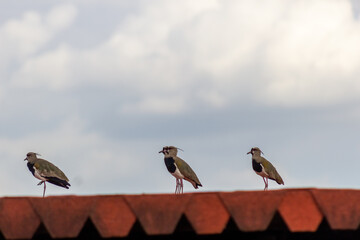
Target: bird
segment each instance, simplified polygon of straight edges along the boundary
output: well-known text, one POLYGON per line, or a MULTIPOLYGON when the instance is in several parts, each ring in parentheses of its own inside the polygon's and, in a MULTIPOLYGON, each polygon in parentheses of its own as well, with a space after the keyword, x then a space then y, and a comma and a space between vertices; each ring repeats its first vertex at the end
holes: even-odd
POLYGON ((265 186, 264 191, 268 190, 268 179, 274 180, 275 181, 280 185, 284 185, 284 182, 280 175, 277 171, 276 169, 268 160, 261 156, 262 151, 257 147, 253 147, 247 154, 252 154, 252 166, 255 173, 262 177, 265 184, 265 186))
POLYGON ((199 180, 197 176, 190 166, 182 159, 178 157, 177 156, 178 149, 180 150, 182 149, 172 146, 166 146, 158 153, 163 153, 164 155, 164 161, 168 171, 176 178, 176 185, 175 194, 178 194, 183 193, 183 179, 188 181, 192 184, 195 189, 198 189, 199 186, 202 187, 202 185, 199 180))
POLYGON ((28 152, 24 161, 28 160, 27 166, 28 168, 35 178, 42 180, 37 184, 39 185, 44 184, 43 197, 45 197, 46 186, 46 182, 52 183, 52 184, 69 189, 70 183, 69 185, 69 180, 63 172, 56 166, 50 162, 44 159, 39 158, 36 156, 40 156, 40 154, 32 152, 28 152))

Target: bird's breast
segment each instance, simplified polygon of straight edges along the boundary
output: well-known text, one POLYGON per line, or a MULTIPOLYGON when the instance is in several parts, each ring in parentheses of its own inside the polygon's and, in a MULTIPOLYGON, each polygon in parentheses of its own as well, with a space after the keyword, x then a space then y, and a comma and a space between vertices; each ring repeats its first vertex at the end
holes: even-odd
POLYGON ((35 173, 34 164, 29 162, 28 161, 27 166, 31 173, 35 176, 35 173))
POLYGON ((253 159, 252 161, 253 169, 255 172, 257 174, 262 177, 267 177, 268 179, 269 175, 265 170, 265 169, 262 164, 257 162, 253 159))
POLYGON ((35 177, 40 180, 45 181, 46 181, 46 178, 45 178, 40 174, 38 169, 36 168, 34 163, 32 163, 28 162, 27 165, 28 169, 30 170, 34 177, 35 177))
POLYGON ((174 173, 176 170, 175 160, 171 157, 168 157, 164 158, 164 160, 165 164, 167 168, 167 169, 170 173, 174 173))
POLYGON ((32 163, 28 162, 27 164, 28 168, 31 172, 33 175, 33 176, 42 181, 46 181, 46 179, 40 175, 39 171, 36 168, 34 163, 32 163))
POLYGON ((42 181, 47 181, 47 179, 40 175, 41 174, 37 171, 38 170, 34 168, 34 176, 38 179, 42 181))
POLYGON ((177 166, 176 169, 174 173, 171 173, 175 178, 180 179, 184 179, 184 175, 182 174, 178 168, 177 166))
POLYGON ((183 179, 184 177, 184 176, 180 171, 176 164, 174 159, 171 157, 166 157, 168 158, 164 158, 165 164, 167 168, 168 171, 176 178, 183 179))
POLYGON ((260 163, 259 164, 256 160, 252 159, 252 166, 254 171, 258 173, 258 172, 262 172, 263 167, 262 167, 260 163))

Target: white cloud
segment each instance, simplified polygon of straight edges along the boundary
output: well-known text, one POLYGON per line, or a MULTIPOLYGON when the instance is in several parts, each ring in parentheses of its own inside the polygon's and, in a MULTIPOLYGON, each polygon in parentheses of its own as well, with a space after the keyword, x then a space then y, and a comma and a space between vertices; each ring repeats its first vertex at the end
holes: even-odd
MULTIPOLYGON (((101 14, 91 15, 98 24, 86 26, 86 34, 62 37, 61 33, 68 34, 79 33, 94 7, 109 7, 99 2, 80 5, 58 5, 44 13, 39 10, 23 12, 15 18, 5 20, 0 26, 0 77, 5 83, 0 86, 0 101, 3 112, 1 116, 0 163, 10 169, 0 174, 0 194, 30 194, 41 196, 42 190, 27 169, 23 159, 27 151, 37 151, 64 170, 73 185, 68 191, 54 186, 48 193, 92 194, 151 191, 173 191, 175 179, 166 171, 159 151, 163 145, 173 144, 185 149, 193 149, 194 153, 184 156, 195 169, 204 185, 200 191, 246 189, 263 189, 263 182, 251 169, 251 161, 239 160, 252 144, 267 146, 279 144, 293 157, 278 165, 287 187, 308 186, 337 186, 355 182, 346 167, 329 168, 322 176, 305 167, 312 161, 320 161, 328 149, 356 149, 356 134, 359 111, 353 104, 344 104, 345 108, 340 110, 335 106, 310 116, 315 110, 296 111, 273 108, 265 109, 252 104, 283 106, 321 106, 359 99, 359 21, 354 19, 348 1, 284 1, 231 0, 227 1, 182 1, 176 4, 172 1, 143 1, 138 5, 132 5, 125 14, 108 22, 101 14), (303 160, 308 179, 302 179, 293 163, 303 160), (96 41, 77 48, 78 43, 92 37, 91 33, 98 36, 96 41), (342 176, 333 183, 327 178, 326 174, 342 176), (292 150, 303 149, 303 155, 293 154, 292 150), (106 35, 98 29, 108 24, 106 35), (204 115, 197 111, 204 107, 204 115), (205 162, 209 168, 203 168, 205 162)), ((331 151, 325 158, 332 163, 338 163, 338 159, 356 159, 356 153, 331 151)), ((271 189, 284 187, 271 182, 271 189)), ((188 183, 185 191, 194 191, 188 183)))
MULTIPOLYGON (((138 97, 125 104, 130 109, 145 112, 161 112, 164 93, 176 96, 177 112, 185 111, 184 102, 191 95, 211 107, 221 108, 231 104, 239 104, 245 100, 272 105, 291 106, 324 105, 358 98, 360 87, 357 77, 360 72, 360 51, 359 47, 360 37, 359 22, 353 18, 349 1, 319 1, 315 3, 298 1, 290 3, 279 0, 270 2, 256 1, 231 1, 227 2, 209 1, 192 2, 186 1, 175 5, 170 2, 159 1, 142 5, 135 14, 130 15, 121 22, 114 24, 114 32, 94 48, 78 50, 69 44, 63 44, 28 59, 14 75, 13 80, 19 86, 37 87, 42 86, 60 90, 89 83, 119 88, 138 97)), ((47 14, 46 25, 56 29, 69 27, 76 14, 76 8, 67 5, 59 7, 47 14)), ((32 16, 34 22, 41 26, 42 18, 32 16)))
POLYGON ((53 31, 60 31, 69 27, 73 22, 74 21, 77 14, 77 9, 74 5, 70 4, 63 4, 65 5, 61 5, 57 6, 50 10, 50 11, 45 17, 45 21, 47 25, 47 27, 53 31))
POLYGON ((182 96, 170 96, 161 98, 160 97, 146 98, 142 100, 138 103, 133 103, 127 104, 120 109, 120 112, 127 113, 139 113, 137 112, 146 113, 150 113, 171 114, 175 114, 180 113, 184 111, 186 111, 187 108, 185 100, 182 96))
POLYGON ((20 19, 10 19, 4 22, 0 27, 0 60, 5 62, 13 59, 22 60, 29 56, 37 51, 53 38, 57 33, 70 25, 73 21, 76 15, 76 8, 72 5, 60 5, 55 7, 45 16, 35 11, 26 11, 20 19))
POLYGON ((38 57, 32 58, 25 62, 21 69, 13 76, 13 83, 15 86, 27 88, 31 87, 32 88, 42 86, 46 86, 52 89, 60 89, 71 85, 71 79, 70 74, 71 68, 70 63, 73 52, 72 52, 65 46, 61 46, 54 51, 50 53, 46 53, 38 57))
POLYGON ((210 12, 198 16, 183 29, 185 37, 193 52, 193 64, 202 71, 208 72, 217 78, 221 78, 221 81, 226 81, 228 77, 238 72, 239 68, 245 66, 250 62, 256 61, 256 54, 259 49, 266 41, 272 30, 273 24, 278 20, 281 13, 281 6, 278 1, 265 2, 263 1, 230 1, 226 2, 222 2, 222 5, 210 12))
POLYGON ((216 108, 220 108, 228 104, 226 98, 215 89, 211 89, 213 90, 199 90, 198 95, 200 99, 204 102, 209 104, 211 106, 216 108))
POLYGON ((2 25, 0 27, 0 49, 1 61, 5 63, 5 60, 9 60, 14 58, 18 58, 22 59, 30 54, 34 53, 38 48, 48 41, 49 36, 44 27, 42 21, 41 16, 35 12, 31 11, 24 13, 21 19, 12 19, 7 21, 2 25))
POLYGON ((285 105, 322 105, 357 98, 360 88, 360 84, 356 77, 359 73, 360 61, 360 22, 353 18, 349 1, 319 1, 307 5, 299 1, 287 10, 286 21, 280 21, 274 29, 274 33, 267 49, 266 60, 270 80, 267 88, 262 91, 270 103, 285 105))
MULTIPOLYGON (((19 139, 0 138, 0 146, 1 158, 0 163, 14 170, 10 172, 3 172, 0 177, 0 194, 35 194, 37 180, 33 179, 30 172, 26 169, 26 164, 23 160, 27 152, 32 151, 40 153, 42 158, 49 160, 63 170, 70 180, 72 187, 65 193, 79 192, 92 192, 94 186, 104 185, 116 179, 127 177, 135 172, 134 170, 142 171, 142 167, 148 164, 142 164, 133 148, 131 142, 118 142, 112 141, 94 133, 84 131, 87 122, 75 117, 69 119, 52 131, 40 132, 33 133, 27 136, 23 136, 19 139), (11 182, 11 187, 6 186, 11 182)), ((48 194, 59 193, 64 194, 64 189, 54 187, 48 194)))

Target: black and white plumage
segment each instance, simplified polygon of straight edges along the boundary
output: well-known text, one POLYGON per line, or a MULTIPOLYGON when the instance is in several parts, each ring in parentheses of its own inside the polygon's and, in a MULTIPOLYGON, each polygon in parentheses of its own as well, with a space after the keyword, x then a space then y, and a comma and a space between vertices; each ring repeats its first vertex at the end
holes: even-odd
POLYGON ((264 190, 268 190, 268 179, 274 180, 275 181, 279 184, 285 185, 284 184, 284 182, 280 175, 277 171, 275 167, 267 160, 263 157, 261 155, 262 151, 257 147, 254 147, 247 154, 252 154, 252 166, 255 173, 262 177, 265 184, 265 186, 264 190))
POLYGON ((58 186, 63 187, 67 189, 71 186, 68 179, 64 173, 57 167, 53 164, 46 160, 39 158, 37 158, 37 154, 33 152, 29 152, 24 160, 28 160, 27 166, 30 171, 33 175, 35 177, 40 180, 41 180, 38 185, 44 184, 43 198, 45 196, 46 186, 46 182, 48 182, 58 186))
POLYGON ((164 161, 167 169, 176 179, 176 185, 175 194, 183 193, 183 179, 189 181, 193 186, 197 190, 199 186, 203 187, 199 180, 196 174, 186 162, 177 156, 177 148, 173 146, 167 146, 162 148, 164 149, 158 153, 164 153, 164 161))

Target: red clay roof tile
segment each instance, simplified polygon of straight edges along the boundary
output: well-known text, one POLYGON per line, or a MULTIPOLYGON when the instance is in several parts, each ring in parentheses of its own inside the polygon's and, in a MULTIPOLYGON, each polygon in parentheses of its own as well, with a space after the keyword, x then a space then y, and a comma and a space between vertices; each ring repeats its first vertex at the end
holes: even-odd
POLYGON ((185 211, 185 215, 193 227, 193 228, 197 234, 220 234, 224 229, 229 220, 230 215, 229 215, 217 193, 201 193, 197 194, 193 194, 191 198, 185 211))
POLYGON ((27 198, 4 198, 0 200, 0 228, 2 233, 6 239, 31 239, 40 224, 40 220, 29 202, 27 198))
POLYGON ((150 235, 169 234, 173 233, 181 217, 190 198, 191 194, 184 194, 180 195, 170 194, 160 194, 156 195, 128 195, 124 197, 135 214, 141 225, 147 234, 150 235))
POLYGON ((63 196, 58 197, 32 198, 31 202, 34 208, 40 217, 41 220, 44 225, 52 238, 71 238, 77 237, 84 225, 89 216, 90 210, 92 209, 92 205, 94 201, 94 197, 63 196))
POLYGON ((243 191, 241 192, 220 193, 220 197, 222 198, 225 205, 230 213, 238 228, 242 231, 265 231, 273 218, 276 211, 278 207, 281 202, 283 195, 283 191, 243 191))
MULTIPOLYGON (((331 230, 349 230, 358 231, 360 220, 360 190, 328 190, 306 189, 286 189, 273 191, 252 191, 201 193, 195 193, 179 195, 169 194, 143 195, 86 196, 64 196, 40 198, 19 197, 5 198, 0 198, 0 227, 1 235, 6 239, 30 239, 36 234, 47 234, 42 232, 37 232, 40 226, 44 225, 51 238, 74 238, 86 229, 85 222, 90 218, 100 235, 105 238, 118 237, 126 237, 134 229, 134 225, 137 220, 147 235, 174 234, 184 215, 191 225, 196 234, 221 234, 226 227, 231 216, 240 231, 267 231, 277 211, 283 220, 290 232, 315 232, 323 220, 327 221, 331 230)), ((184 231, 180 227, 178 231, 184 231)))
POLYGON ((334 230, 353 230, 358 229, 360 221, 360 190, 316 190, 315 188, 312 192, 321 210, 325 216, 330 226, 334 230))
POLYGON ((280 205, 278 210, 282 218, 291 232, 315 232, 318 228, 323 218, 322 214, 318 208, 316 203, 312 195, 309 191, 303 190, 294 190, 292 191, 286 191, 285 195, 281 204, 280 205))
POLYGON ((99 196, 97 199, 91 214, 91 219, 101 236, 105 238, 116 237, 124 237, 128 235, 132 227, 136 220, 136 218, 134 214, 131 210, 128 205, 125 201, 122 196, 99 196))

